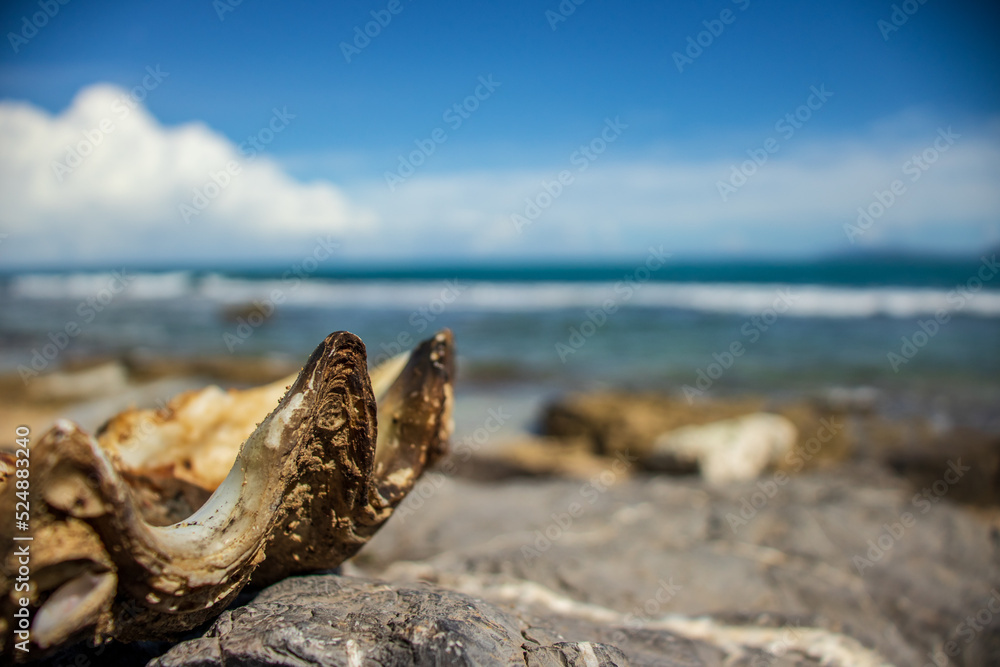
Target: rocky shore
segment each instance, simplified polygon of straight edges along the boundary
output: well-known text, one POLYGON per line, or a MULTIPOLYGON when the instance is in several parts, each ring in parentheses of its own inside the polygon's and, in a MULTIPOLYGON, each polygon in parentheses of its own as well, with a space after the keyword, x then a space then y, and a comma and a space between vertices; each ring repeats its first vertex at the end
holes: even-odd
MULTIPOLYGON (((1000 665, 1000 442, 995 431, 959 421, 944 425, 932 415, 896 417, 862 392, 824 401, 783 401, 759 396, 690 405, 682 397, 604 392, 562 397, 539 410, 539 430, 481 448, 465 446, 459 432, 453 453, 417 485, 382 531, 338 572, 291 577, 260 591, 248 591, 222 616, 173 643, 74 647, 40 662, 47 665, 146 664, 181 667, 236 665, 755 665, 1000 665), (748 457, 742 473, 706 480, 706 451, 726 446, 721 433, 735 434, 768 456, 748 457), (746 427, 745 416, 771 415, 771 430, 746 427)), ((124 397, 110 392, 98 402, 18 396, 40 423, 54 410, 94 417, 124 397)), ((128 372, 128 396, 155 394, 202 379, 128 372)))

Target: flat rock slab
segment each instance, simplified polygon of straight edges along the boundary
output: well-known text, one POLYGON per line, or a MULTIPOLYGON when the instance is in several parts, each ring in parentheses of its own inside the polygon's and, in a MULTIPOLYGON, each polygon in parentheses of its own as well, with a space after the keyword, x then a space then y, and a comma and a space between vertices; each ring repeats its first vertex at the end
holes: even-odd
MULTIPOLYGON (((548 612, 542 617, 509 605, 493 605, 476 597, 422 583, 391 583, 329 574, 289 578, 262 591, 254 600, 225 612, 200 636, 183 641, 150 663, 148 667, 223 667, 268 665, 280 667, 457 665, 465 666, 524 665, 532 667, 698 667, 765 664, 771 667, 816 667, 824 663, 821 656, 810 656, 796 650, 773 652, 726 634, 722 626, 714 626, 701 638, 686 637, 664 628, 642 627, 567 608, 567 614, 548 612)), ((781 643, 782 627, 774 627, 770 644, 781 643)), ((867 666, 881 663, 847 663, 867 666)))
POLYGON ((606 666, 630 664, 618 648, 595 642, 557 642, 543 645, 522 635, 529 627, 515 616, 473 597, 423 584, 399 585, 332 575, 293 577, 267 588, 248 604, 225 612, 202 637, 182 642, 149 665, 160 667, 231 667, 235 665, 317 666, 502 665, 555 665, 606 666))
POLYGON ((613 465, 590 480, 510 480, 492 486, 433 476, 420 483, 386 527, 353 562, 354 571, 396 582, 421 580, 534 614, 554 626, 553 613, 583 615, 598 625, 634 627, 635 635, 588 635, 587 639, 615 644, 637 665, 639 653, 659 651, 632 641, 644 631, 659 630, 727 649, 723 660, 699 655, 706 664, 727 664, 724 658, 780 647, 784 652, 837 665, 857 665, 859 647, 899 667, 944 661, 963 667, 1000 664, 1000 561, 1000 525, 996 516, 969 511, 951 501, 971 473, 959 458, 937 471, 938 485, 919 490, 878 468, 852 467, 787 477, 768 475, 756 481, 713 487, 696 478, 627 477, 613 465), (767 631, 768 626, 789 628, 788 636, 767 631))
POLYGON ((419 485, 381 533, 343 570, 352 576, 317 574, 286 579, 249 597, 176 645, 109 645, 83 655, 65 654, 46 663, 54 666, 100 664, 214 667, 245 665, 616 665, 685 667, 810 667, 948 664, 966 667, 1000 663, 1000 518, 968 511, 950 500, 966 477, 957 478, 943 493, 920 492, 878 469, 856 468, 712 487, 695 478, 629 477, 613 467, 589 480, 512 480, 499 484, 475 484, 433 474, 419 485))

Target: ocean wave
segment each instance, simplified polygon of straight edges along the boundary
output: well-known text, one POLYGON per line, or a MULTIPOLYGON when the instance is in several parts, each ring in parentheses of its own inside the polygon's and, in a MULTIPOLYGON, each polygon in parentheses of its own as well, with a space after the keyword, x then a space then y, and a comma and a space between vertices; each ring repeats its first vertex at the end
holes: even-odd
POLYGON ((129 299, 150 300, 182 298, 191 294, 192 274, 188 272, 150 273, 137 273, 124 270, 120 272, 54 274, 25 274, 12 277, 8 287, 9 294, 15 298, 28 299, 87 299, 113 285, 117 289, 120 283, 126 283, 126 288, 120 292, 122 296, 129 299))
MULTIPOLYGON (((968 285, 950 289, 899 287, 858 287, 730 283, 650 282, 642 283, 554 282, 503 282, 452 280, 418 280, 408 281, 305 279, 246 279, 213 274, 198 277, 186 272, 136 274, 120 297, 137 302, 170 299, 194 299, 229 305, 271 300, 305 307, 401 310, 438 309, 469 311, 529 312, 546 310, 601 307, 610 301, 617 307, 669 308, 699 312, 752 316, 776 307, 789 316, 824 318, 861 318, 876 317, 909 318, 931 316, 941 312, 991 318, 1000 317, 1000 289, 972 290, 968 285)), ((10 277, 7 294, 14 299, 87 299, 109 286, 111 273, 75 273, 61 275, 29 274, 10 277)))

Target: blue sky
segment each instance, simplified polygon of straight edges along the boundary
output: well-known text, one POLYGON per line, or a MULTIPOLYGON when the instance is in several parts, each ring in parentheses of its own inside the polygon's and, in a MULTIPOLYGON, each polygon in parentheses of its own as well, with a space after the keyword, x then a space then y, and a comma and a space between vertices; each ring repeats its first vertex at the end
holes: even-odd
POLYGON ((42 10, 38 2, 5 2, 0 21, 6 40, 0 51, 0 172, 6 212, 0 215, 0 263, 278 261, 300 253, 328 233, 339 240, 345 258, 389 260, 439 258, 613 258, 641 256, 650 244, 664 244, 682 255, 795 256, 869 248, 972 252, 1000 242, 1000 80, 999 9, 990 3, 940 2, 765 3, 749 0, 688 3, 512 2, 389 0, 333 3, 123 2, 67 2, 34 33, 23 23, 42 10), (233 159, 240 170, 205 209, 185 217, 182 207, 233 159), (117 124, 72 171, 54 167, 106 117, 117 124), (904 191, 859 234, 846 231, 876 200, 899 179, 904 191), (563 190, 525 226, 525 213, 563 170, 571 173, 563 190), (609 121, 621 129, 598 156, 574 163, 575 151, 598 139, 609 121), (392 18, 347 61, 343 50, 374 17, 392 18), (110 109, 145 79, 153 84, 127 119, 110 109), (914 179, 905 172, 908 159, 929 150, 936 161, 914 179), (239 144, 263 131, 270 138, 250 160, 239 144), (755 154, 768 159, 744 170, 745 184, 732 171, 755 154), (386 184, 400 174, 400 156, 414 164, 412 175, 386 184), (475 110, 445 114, 468 99, 475 110), (941 130, 956 138, 933 148, 941 130), (676 53, 692 56, 678 71, 676 53), (827 99, 810 98, 813 90, 830 91, 827 99), (775 151, 760 153, 769 137, 775 151), (688 52, 690 38, 704 45, 688 52))

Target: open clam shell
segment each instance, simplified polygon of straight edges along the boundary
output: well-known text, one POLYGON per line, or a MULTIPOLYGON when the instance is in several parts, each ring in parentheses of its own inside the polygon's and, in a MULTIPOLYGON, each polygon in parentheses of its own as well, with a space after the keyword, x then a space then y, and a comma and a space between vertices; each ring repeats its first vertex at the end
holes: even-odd
MULTIPOLYGON (((428 465, 445 452, 450 434, 454 351, 451 334, 446 330, 368 374, 364 344, 348 332, 333 333, 319 345, 273 409, 241 444, 235 435, 249 430, 278 395, 274 385, 243 392, 208 390, 178 397, 159 412, 129 411, 111 420, 96 438, 62 419, 31 448, 31 543, 7 540, 0 546, 0 649, 9 656, 24 637, 11 622, 21 597, 28 596, 33 614, 29 633, 32 644, 43 649, 88 636, 128 641, 165 637, 191 628, 219 614, 247 583, 266 584, 296 573, 335 567, 358 551, 382 525, 428 465), (25 592, 16 587, 17 559, 14 544, 31 544, 31 587, 25 592), (198 457, 222 461, 228 445, 235 461, 223 479, 198 457)), ((0 488, 0 522, 6 535, 14 534, 15 485, 9 481, 0 488)))

